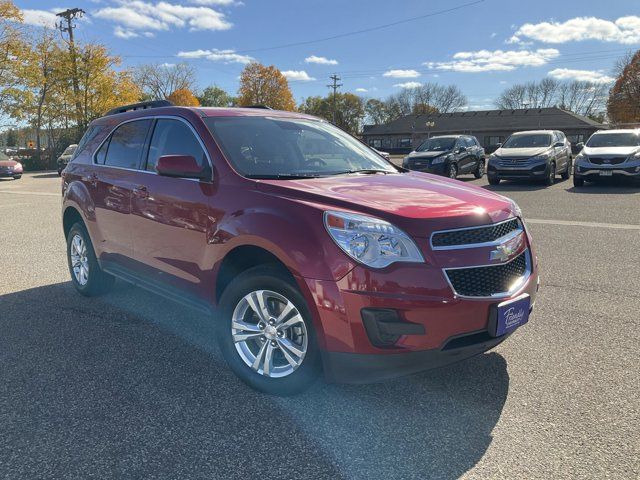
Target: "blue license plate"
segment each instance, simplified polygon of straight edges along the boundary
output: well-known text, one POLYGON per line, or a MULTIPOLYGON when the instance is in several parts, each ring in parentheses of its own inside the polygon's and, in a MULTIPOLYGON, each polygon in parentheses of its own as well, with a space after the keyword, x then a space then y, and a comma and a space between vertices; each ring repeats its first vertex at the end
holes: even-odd
POLYGON ((497 311, 495 336, 497 337, 511 332, 522 325, 528 322, 530 310, 530 296, 526 294, 518 298, 497 304, 497 311))

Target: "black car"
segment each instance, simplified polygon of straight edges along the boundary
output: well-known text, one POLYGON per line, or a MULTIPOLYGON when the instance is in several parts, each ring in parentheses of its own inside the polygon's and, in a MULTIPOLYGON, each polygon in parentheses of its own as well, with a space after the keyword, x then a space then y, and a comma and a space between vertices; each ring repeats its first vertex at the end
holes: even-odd
POLYGON ((428 139, 406 157, 403 161, 403 167, 408 169, 437 174, 454 178, 461 174, 472 174, 477 178, 481 178, 485 171, 485 163, 484 150, 475 137, 467 135, 450 135, 446 136, 435 136, 428 139))
POLYGON ((538 180, 543 182, 547 185, 554 185, 556 174, 560 174, 563 180, 567 180, 571 174, 572 166, 572 159, 571 144, 562 132, 550 130, 521 131, 513 134, 489 157, 487 175, 490 185, 498 185, 502 179, 519 179, 538 180))
POLYGON ((57 160, 57 170, 59 176, 61 173, 67 165, 73 156, 77 148, 77 144, 70 144, 64 151, 57 160))

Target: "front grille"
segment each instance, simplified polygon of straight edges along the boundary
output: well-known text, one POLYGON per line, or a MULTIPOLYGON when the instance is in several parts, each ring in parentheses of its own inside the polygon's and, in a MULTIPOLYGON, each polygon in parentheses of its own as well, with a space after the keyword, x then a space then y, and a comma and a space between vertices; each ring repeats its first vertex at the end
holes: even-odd
POLYGON ((13 171, 13 167, 4 167, 0 166, 0 173, 12 173, 13 171))
POLYGON ((512 166, 520 166, 528 164, 530 160, 531 159, 527 157, 523 158, 521 157, 517 157, 515 158, 501 158, 498 163, 499 166, 507 167, 512 166))
POLYGON ((516 282, 522 278, 526 273, 527 269, 527 257, 528 253, 526 250, 509 262, 504 264, 488 266, 451 269, 446 270, 446 274, 456 294, 469 297, 486 297, 509 292, 516 282))
POLYGON ((608 164, 615 165, 620 164, 625 162, 627 157, 589 157, 589 159, 590 163, 599 165, 604 164, 608 164))
POLYGON ((495 241, 520 228, 520 221, 516 218, 504 222, 496 224, 467 229, 437 232, 432 235, 432 246, 435 248, 477 244, 495 241))

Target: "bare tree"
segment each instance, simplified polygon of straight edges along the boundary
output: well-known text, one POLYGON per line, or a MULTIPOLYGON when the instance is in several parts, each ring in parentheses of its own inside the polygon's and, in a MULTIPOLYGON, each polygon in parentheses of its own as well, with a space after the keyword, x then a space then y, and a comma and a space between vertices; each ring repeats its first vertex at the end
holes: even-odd
POLYGON ((196 83, 196 74, 195 70, 191 65, 184 63, 174 65, 158 64, 149 64, 137 66, 133 71, 134 80, 143 91, 146 97, 153 100, 165 99, 175 91, 184 89, 194 91, 196 83))
POLYGON ((524 108, 526 103, 527 91, 527 86, 523 84, 516 84, 509 87, 502 92, 496 101, 495 104, 498 109, 513 109, 524 108))
POLYGON ((398 116, 407 115, 417 111, 437 111, 442 113, 446 113, 458 110, 467 105, 468 102, 466 97, 458 87, 454 85, 445 86, 433 83, 427 83, 418 87, 405 88, 400 92, 387 98, 385 102, 389 110, 398 114, 398 116))

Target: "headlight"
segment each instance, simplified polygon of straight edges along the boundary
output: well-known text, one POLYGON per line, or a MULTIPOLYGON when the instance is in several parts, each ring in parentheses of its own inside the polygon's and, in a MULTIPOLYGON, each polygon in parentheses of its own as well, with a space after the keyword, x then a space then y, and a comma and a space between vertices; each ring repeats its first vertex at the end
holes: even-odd
POLYGON ((445 155, 434 158, 432 161, 432 164, 439 164, 445 162, 445 160, 449 157, 445 155))
POLYGON ((380 219, 364 215, 333 211, 326 211, 324 215, 324 223, 331 237, 342 250, 353 259, 370 267, 377 268, 383 268, 396 262, 411 262, 424 263, 424 258, 412 239, 404 232, 390 223, 380 219))
POLYGON ((537 155, 533 157, 530 158, 530 161, 545 161, 549 158, 549 154, 548 153, 544 153, 544 154, 537 155))
POLYGON ((518 204, 514 201, 512 201, 512 207, 516 215, 517 216, 521 218, 522 218, 522 211, 518 204))
POLYGON ((580 153, 575 157, 576 162, 577 161, 582 160, 587 160, 586 156, 584 154, 580 153))
POLYGON ((21 163, 16 163, 15 167, 14 165, 14 170, 22 170, 23 168, 23 167, 21 163))

